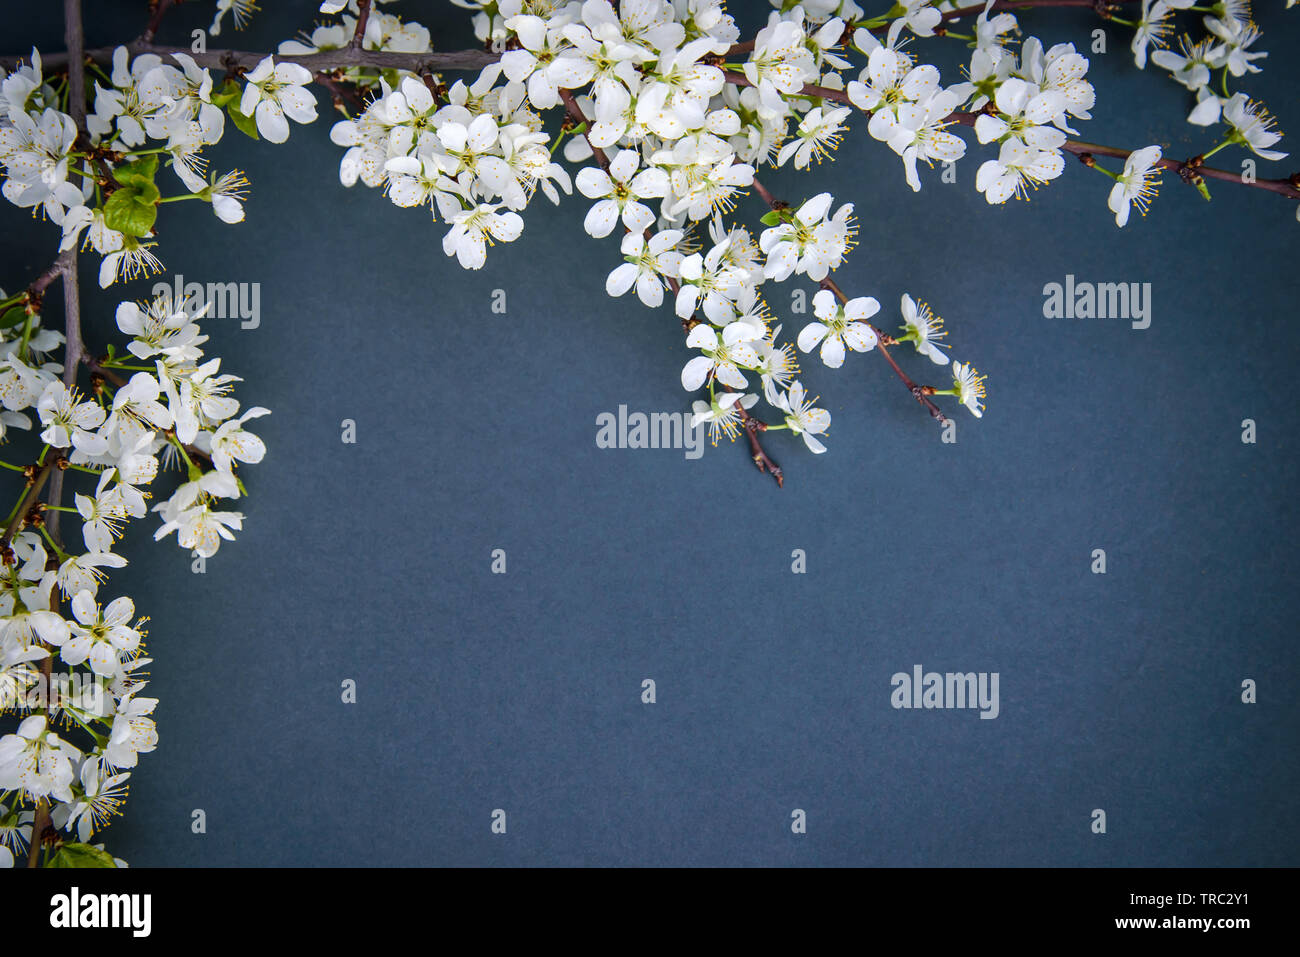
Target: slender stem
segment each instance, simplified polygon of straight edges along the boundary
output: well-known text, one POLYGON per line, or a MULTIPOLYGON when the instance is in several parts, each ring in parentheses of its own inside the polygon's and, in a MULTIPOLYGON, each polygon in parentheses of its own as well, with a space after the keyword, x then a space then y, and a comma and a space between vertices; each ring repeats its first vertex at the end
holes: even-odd
MULTIPOLYGON (((876 348, 886 360, 896 374, 918 402, 924 406, 941 425, 947 425, 947 419, 937 405, 927 397, 926 388, 916 384, 901 368, 889 352, 884 340, 888 337, 877 329, 876 333, 879 341, 876 348)), ((822 287, 830 290, 839 299, 842 304, 847 303, 848 299, 841 289, 828 277, 819 283, 822 287)))

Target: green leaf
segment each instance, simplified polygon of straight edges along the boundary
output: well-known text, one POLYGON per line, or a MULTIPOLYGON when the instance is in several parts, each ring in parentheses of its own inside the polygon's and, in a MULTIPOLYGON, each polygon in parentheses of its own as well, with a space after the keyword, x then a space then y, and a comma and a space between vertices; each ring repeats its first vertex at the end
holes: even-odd
POLYGON ((151 154, 118 166, 113 172, 117 181, 123 185, 141 187, 145 184, 153 184, 158 168, 158 154, 151 154))
POLYGON ((146 201, 134 187, 122 187, 112 193, 103 206, 105 224, 109 227, 129 235, 141 238, 149 236, 157 217, 156 201, 146 201))
POLYGON ((121 166, 114 170, 114 176, 120 186, 132 189, 142 202, 151 205, 156 204, 162 196, 154 181, 157 170, 157 154, 121 166))
POLYGON ((4 329, 11 328, 23 322, 26 317, 26 311, 24 306, 15 306, 6 311, 0 318, 0 329, 4 329))
POLYGON ((781 221, 780 215, 776 210, 772 210, 761 217, 760 221, 767 226, 777 226, 781 221))
POLYGON ((210 99, 213 104, 223 109, 233 102, 237 102, 242 97, 242 92, 238 83, 228 79, 221 89, 212 93, 210 99))
POLYGON ((86 844, 76 843, 64 843, 51 859, 47 866, 51 868, 115 868, 114 858, 109 853, 86 844))
POLYGON ((226 110, 231 120, 241 132, 255 140, 259 139, 254 118, 240 112, 237 100, 227 105, 226 110))

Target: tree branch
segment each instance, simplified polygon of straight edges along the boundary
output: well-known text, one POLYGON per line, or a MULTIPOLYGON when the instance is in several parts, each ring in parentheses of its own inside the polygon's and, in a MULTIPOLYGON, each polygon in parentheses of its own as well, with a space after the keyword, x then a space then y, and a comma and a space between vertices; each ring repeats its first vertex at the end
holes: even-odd
MULTIPOLYGON (((268 55, 274 55, 276 62, 297 63, 316 73, 356 67, 405 70, 413 72, 466 71, 478 70, 499 60, 500 54, 481 50, 410 53, 344 48, 299 55, 272 54, 265 52, 230 50, 210 50, 197 54, 187 46, 160 45, 140 38, 124 45, 132 58, 149 53, 165 57, 173 53, 185 53, 202 67, 240 71, 252 69, 268 55)), ((43 70, 47 76, 63 69, 72 69, 67 51, 42 54, 43 70)), ((111 63, 116 46, 87 49, 84 57, 98 63, 111 63)), ((22 55, 0 57, 0 67, 11 70, 29 58, 22 55)))
POLYGON ((37 467, 13 517, 0 536, 0 550, 7 562, 10 558, 10 546, 14 537, 21 528, 42 490, 52 471, 56 470, 59 454, 58 450, 51 450, 47 455, 47 461, 42 465, 37 467))
MULTIPOLYGON (((78 270, 78 251, 75 244, 59 256, 62 265, 65 321, 65 345, 63 383, 69 388, 73 388, 85 351, 81 330, 78 270)), ((65 40, 69 55, 69 114, 77 125, 79 138, 85 136, 86 100, 85 96, 81 0, 64 0, 65 40)), ((48 503, 57 506, 61 503, 64 471, 58 468, 53 475, 50 483, 48 503)), ((60 540, 60 511, 50 511, 46 524, 50 534, 56 541, 60 540)))

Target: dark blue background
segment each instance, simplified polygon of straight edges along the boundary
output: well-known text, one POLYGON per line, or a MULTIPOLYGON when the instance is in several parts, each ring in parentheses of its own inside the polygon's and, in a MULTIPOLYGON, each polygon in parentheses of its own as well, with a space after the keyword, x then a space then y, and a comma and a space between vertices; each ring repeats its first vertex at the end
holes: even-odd
MULTIPOLYGON (((950 446, 877 356, 852 356, 837 374, 806 360, 804 380, 834 414, 827 455, 814 457, 786 433, 766 442, 789 478, 783 491, 752 468, 743 441, 687 462, 680 452, 599 450, 594 419, 603 410, 688 410, 677 376, 689 354, 672 312, 603 296, 603 277, 619 260, 614 239, 594 243, 581 231, 587 200, 533 204, 521 240, 492 249, 485 270, 467 274, 441 253, 443 228, 365 188, 342 189, 324 98, 320 120, 278 147, 229 133, 212 164, 246 168, 254 186, 246 223, 228 228, 197 203, 166 207, 159 223, 163 261, 188 279, 262 283, 262 327, 210 320, 211 350, 246 380, 237 396, 275 411, 255 424, 271 449, 263 465, 245 470, 247 529, 196 577, 174 539, 155 546, 139 522, 125 550, 133 563, 100 594, 130 593, 149 616, 161 745, 137 769, 127 813, 103 837, 132 864, 1295 865, 1297 658, 1295 642, 1296 223, 1293 204, 1258 190, 1216 183, 1211 206, 1171 177, 1150 215, 1119 231, 1105 205, 1109 182, 1075 164, 1030 202, 989 209, 972 182, 988 150, 973 143, 953 186, 929 171, 913 196, 896 157, 856 123, 832 166, 762 175, 774 192, 795 202, 823 189, 857 205, 861 244, 835 278, 852 295, 876 295, 890 326, 903 291, 930 301, 952 329, 953 354, 990 375, 985 419, 957 414, 959 443, 950 446), (999 671, 1002 715, 891 709, 889 676, 919 663, 934 671, 999 671), (1119 321, 1044 319, 1041 288, 1065 278, 1153 283, 1154 319, 1144 332, 1119 321), (490 551, 507 549, 509 574, 490 575, 490 551), (1243 678, 1259 682, 1259 704, 1239 703, 1243 678), (791 575, 791 549, 806 549, 809 574, 791 575), (1090 574, 1092 549, 1107 550, 1109 574, 1090 574), (339 703, 342 679, 358 681, 358 704, 339 703), (488 829, 493 808, 510 814, 505 837, 488 829), (808 834, 790 833, 791 809, 807 810, 808 834), (1107 810, 1108 834, 1090 833, 1091 809, 1107 810), (207 811, 207 835, 190 833, 191 809, 207 811), (357 420, 358 444, 340 443, 342 419, 357 420), (1258 421, 1258 445, 1239 441, 1245 417, 1258 421), (645 677, 658 682, 658 704, 639 702, 645 677), (495 288, 507 291, 507 314, 490 311, 495 288)), ((1124 28, 1109 27, 1111 54, 1090 56, 1099 103, 1081 138, 1132 147, 1160 141, 1177 158, 1211 147, 1214 134, 1185 125, 1186 94, 1160 71, 1134 69, 1124 28)), ((1244 88, 1269 103, 1285 131, 1300 127, 1290 63, 1300 52, 1279 0, 1258 9, 1269 59, 1244 88)), ((6 205, 0 283, 17 289, 53 257, 58 230, 6 205)), ((119 298, 147 296, 149 283, 93 291, 96 256, 85 255, 86 320, 92 349, 118 340, 111 313, 119 298)), ((315 19, 313 1, 261 13, 250 31, 211 42, 265 50, 315 19)), ((1085 46, 1096 17, 1081 10, 1023 13, 1025 32, 1085 46)), ((440 50, 471 44, 465 13, 444 4, 405 3, 398 8, 437 30, 440 50)), ((91 46, 138 34, 143 3, 93 4, 91 46)), ((5 52, 63 46, 54 4, 6 33, 5 52)), ((211 14, 208 2, 175 10, 160 39, 182 41, 211 14)), ((955 83, 965 46, 937 39, 916 46, 955 83)), ((944 384, 929 362, 899 349, 900 362, 920 380, 944 384)), ((788 312, 793 281, 769 290, 791 333, 805 320, 788 312)), ((753 196, 737 212, 753 227, 764 208, 753 196)), ((1289 161, 1261 165, 1261 177, 1294 171, 1289 161)))

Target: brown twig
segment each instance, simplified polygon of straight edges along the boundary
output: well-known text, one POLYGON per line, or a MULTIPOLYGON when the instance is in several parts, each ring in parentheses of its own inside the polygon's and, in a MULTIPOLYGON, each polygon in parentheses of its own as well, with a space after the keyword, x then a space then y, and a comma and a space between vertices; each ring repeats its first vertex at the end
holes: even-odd
MULTIPOLYGON (((1140 0, 997 0, 989 9, 989 13, 1013 12, 1040 7, 1059 7, 1092 8, 1102 17, 1108 19, 1111 12, 1121 6, 1140 2, 1140 0)), ((946 21, 979 14, 985 10, 985 5, 981 3, 950 10, 942 14, 942 19, 946 21)))
POLYGON ((344 101, 349 101, 358 108, 364 107, 364 103, 353 85, 339 82, 334 75, 321 72, 315 75, 315 81, 329 91, 334 107, 340 112, 346 112, 344 101))
POLYGON ((0 552, 7 554, 14 537, 22 527, 34 504, 41 493, 52 471, 56 471, 57 450, 51 450, 47 455, 47 461, 37 468, 12 518, 0 536, 0 552))
POLYGON ((610 164, 607 155, 602 149, 592 145, 590 138, 590 125, 585 115, 577 103, 573 93, 569 90, 560 88, 558 92, 568 114, 576 124, 583 126, 583 136, 602 170, 608 173, 610 164))
MULTIPOLYGON (((1300 188, 1296 187, 1295 177, 1287 179, 1258 179, 1246 183, 1241 173, 1204 166, 1202 159, 1198 156, 1185 161, 1163 158, 1152 165, 1172 171, 1184 180, 1194 184, 1197 176, 1211 178, 1219 181, 1238 183, 1270 191, 1291 199, 1300 200, 1300 188)), ((1068 140, 1061 148, 1078 156, 1102 156, 1125 159, 1132 151, 1079 141, 1068 140)))
POLYGON ((44 294, 53 281, 63 275, 62 257, 60 256, 26 287, 27 301, 32 304, 38 309, 44 294))
MULTIPOLYGON (((947 420, 942 411, 928 396, 934 392, 932 388, 918 385, 902 370, 888 350, 886 343, 892 339, 868 322, 876 333, 878 341, 876 348, 886 360, 893 370, 916 400, 942 425, 947 425, 947 420)), ((820 282, 821 287, 830 291, 844 304, 848 302, 848 298, 833 280, 828 277, 820 282)))
POLYGON ((153 0, 152 4, 153 10, 149 21, 140 39, 145 42, 151 42, 156 34, 162 20, 171 7, 175 4, 176 0, 153 0))
MULTIPOLYGON (((81 328, 78 271, 78 252, 75 245, 59 255, 63 273, 62 282, 64 297, 65 329, 65 346, 63 380, 68 389, 74 385, 85 351, 81 328)), ((76 124, 79 138, 86 135, 86 105, 84 79, 84 60, 80 54, 84 46, 81 4, 81 0, 64 0, 65 42, 70 55, 69 66, 69 114, 76 124)), ((56 469, 51 478, 48 499, 49 504, 56 506, 60 504, 63 490, 63 469, 56 469)), ((51 511, 47 524, 51 537, 58 542, 60 529, 59 511, 51 511)))
POLYGON ((363 43, 372 6, 371 0, 358 0, 358 17, 353 34, 348 45, 350 50, 360 50, 363 43))
POLYGON ((735 408, 738 409, 743 422, 743 428, 751 448, 751 457, 759 471, 771 474, 779 488, 783 488, 783 472, 779 465, 768 456, 758 439, 758 433, 767 430, 767 424, 753 416, 737 401, 735 408))

